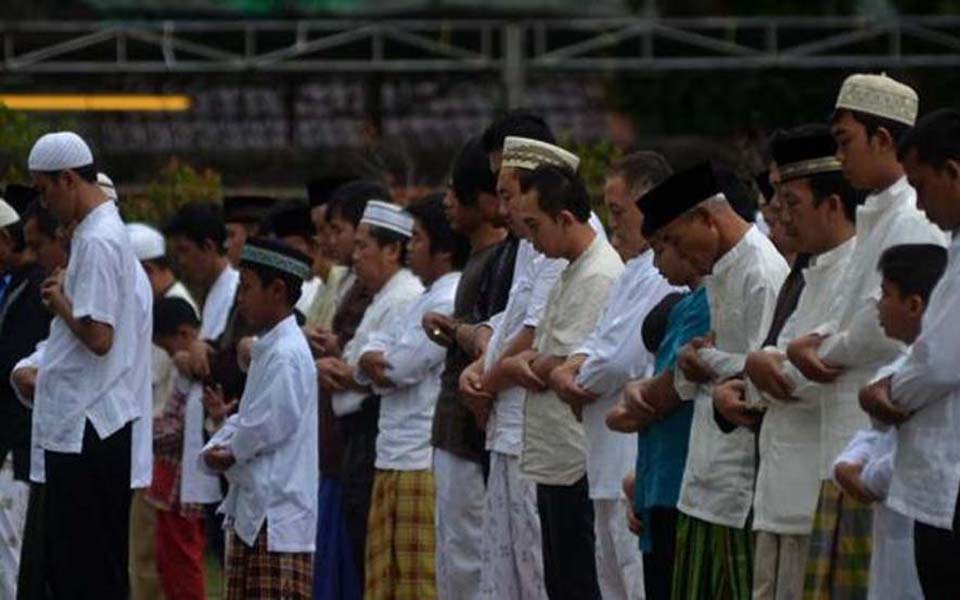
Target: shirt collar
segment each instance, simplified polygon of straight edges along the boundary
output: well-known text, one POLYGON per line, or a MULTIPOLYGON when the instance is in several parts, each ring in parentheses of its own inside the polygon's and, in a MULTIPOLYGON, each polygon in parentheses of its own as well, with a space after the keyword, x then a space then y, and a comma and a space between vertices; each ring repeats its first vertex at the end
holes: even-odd
POLYGON ((736 267, 741 259, 748 251, 753 244, 751 238, 755 235, 761 235, 754 225, 751 226, 737 244, 717 260, 711 274, 707 277, 716 277, 736 267))
POLYGON ((255 341, 251 348, 251 358, 255 357, 261 354, 281 339, 294 332, 299 332, 299 327, 297 324, 295 314, 290 314, 262 336, 255 341))
POLYGON ((595 234, 594 238, 585 250, 562 272, 561 277, 565 279, 569 277, 590 260, 592 256, 599 252, 600 247, 603 240, 599 234, 595 234))
POLYGON ((426 290, 431 291, 438 289, 442 289, 455 284, 460 274, 460 271, 452 271, 445 274, 434 281, 431 284, 426 290))
POLYGON ((856 235, 835 247, 812 258, 808 270, 813 271, 827 268, 833 266, 844 258, 852 249, 856 240, 856 235))
POLYGON ((117 213, 116 205, 112 202, 108 201, 102 203, 96 207, 80 221, 74 231, 74 237, 78 236, 96 225, 102 218, 110 213, 117 213))
POLYGON ((858 211, 858 218, 860 213, 870 214, 875 213, 882 213, 896 206, 911 189, 906 177, 907 176, 903 176, 887 188, 873 194, 869 195, 864 203, 858 211))

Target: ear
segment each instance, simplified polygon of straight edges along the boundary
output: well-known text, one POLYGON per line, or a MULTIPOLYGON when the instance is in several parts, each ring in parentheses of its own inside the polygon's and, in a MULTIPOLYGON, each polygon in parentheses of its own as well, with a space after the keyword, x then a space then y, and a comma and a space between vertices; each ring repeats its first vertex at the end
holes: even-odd
POLYGON ((559 224, 564 227, 568 227, 573 225, 578 221, 572 212, 566 210, 562 210, 557 215, 556 219, 559 224))
POLYGON ((921 318, 925 308, 925 304, 922 298, 916 294, 911 294, 907 300, 907 307, 911 315, 917 318, 921 318))
POLYGON ((213 240, 209 239, 204 239, 203 244, 202 242, 201 250, 208 252, 212 251, 219 254, 221 249, 217 248, 213 240))
POLYGON ((889 130, 885 127, 882 126, 877 128, 876 132, 874 134, 873 138, 876 142, 877 146, 880 150, 889 150, 896 153, 897 144, 889 130))
POLYGON ((956 185, 960 180, 960 163, 954 159, 947 159, 942 170, 951 180, 956 185))

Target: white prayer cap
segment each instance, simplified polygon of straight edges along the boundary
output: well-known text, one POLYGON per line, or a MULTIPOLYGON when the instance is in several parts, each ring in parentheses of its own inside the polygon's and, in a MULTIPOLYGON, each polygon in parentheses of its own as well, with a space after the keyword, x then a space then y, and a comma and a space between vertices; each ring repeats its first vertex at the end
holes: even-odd
POLYGON ((843 83, 836 102, 836 108, 856 111, 888 119, 913 126, 917 118, 919 100, 917 94, 912 88, 881 73, 882 74, 855 74, 848 77, 843 83))
POLYGON ((140 261, 150 260, 165 256, 165 241, 163 235, 158 231, 152 227, 142 223, 130 223, 125 226, 136 257, 140 261))
POLYGON ((112 179, 103 172, 97 172, 97 183, 100 188, 109 199, 115 203, 118 202, 118 195, 112 179))
POLYGON ((89 147, 80 136, 73 132, 63 131, 43 135, 35 143, 29 155, 28 162, 29 171, 55 172, 87 166, 93 164, 94 160, 89 147))
POLYGON ((550 165, 568 168, 575 172, 579 165, 580 159, 574 154, 558 146, 537 140, 514 136, 509 136, 505 138, 503 150, 502 166, 532 170, 544 165, 550 165))
POLYGON ((6 227, 19 221, 20 217, 16 211, 12 206, 2 199, 0 199, 0 227, 6 227))
POLYGON ((399 233, 407 237, 411 236, 414 223, 414 218, 400 206, 377 200, 371 200, 367 204, 360 222, 399 233))

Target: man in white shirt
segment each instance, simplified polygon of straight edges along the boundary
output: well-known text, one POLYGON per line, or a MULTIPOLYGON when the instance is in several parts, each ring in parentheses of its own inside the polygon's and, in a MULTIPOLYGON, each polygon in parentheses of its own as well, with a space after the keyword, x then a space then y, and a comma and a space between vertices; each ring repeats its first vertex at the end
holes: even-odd
POLYGON ((570 168, 550 165, 521 174, 520 214, 536 249, 549 258, 561 258, 569 261, 549 296, 543 318, 536 330, 533 348, 509 358, 504 368, 505 376, 528 390, 524 409, 523 444, 520 465, 522 475, 537 483, 537 503, 541 519, 545 581, 548 597, 600 598, 596 571, 593 508, 590 502, 586 476, 584 429, 574 412, 547 387, 551 371, 562 364, 584 341, 596 324, 611 287, 623 271, 623 263, 610 244, 593 229, 589 222, 591 212, 588 194, 580 178, 570 168))
POLYGON ((407 251, 407 265, 428 286, 423 294, 381 329, 372 334, 361 352, 355 379, 370 386, 381 398, 376 454, 376 470, 372 495, 367 543, 365 597, 372 600, 401 597, 436 598, 435 543, 435 491, 431 439, 432 424, 446 351, 427 337, 421 322, 426 311, 451 314, 460 273, 469 253, 469 240, 452 230, 444 214, 442 197, 436 194, 406 208, 415 220, 407 251))
POLYGON ((616 404, 627 381, 650 376, 653 368, 653 356, 643 345, 642 337, 638 335, 651 309, 673 290, 653 264, 653 254, 641 232, 643 217, 636 203, 638 198, 667 178, 673 172, 662 156, 651 152, 637 152, 620 159, 608 172, 604 193, 614 237, 614 245, 626 263, 624 271, 612 288, 604 311, 590 337, 551 376, 549 386, 581 416, 586 435, 587 477, 594 506, 599 586, 604 598, 627 600, 641 598, 644 591, 642 558, 636 541, 623 517, 631 504, 622 496, 621 481, 634 467, 637 450, 635 436, 612 431, 606 427, 605 414, 616 404))
POLYGON ((674 176, 641 198, 641 210, 664 245, 674 249, 703 279, 710 311, 711 335, 688 344, 679 354, 674 385, 681 399, 695 402, 689 449, 679 494, 674 597, 749 597, 752 568, 752 535, 746 525, 752 502, 754 474, 754 435, 745 429, 724 434, 714 418, 712 396, 713 386, 741 372, 747 352, 760 346, 770 326, 779 290, 788 272, 788 266, 769 239, 738 215, 720 190, 710 165, 705 163, 674 176), (724 577, 712 577, 710 573, 726 572, 724 577))
MULTIPOLYGON (((768 335, 764 347, 747 355, 745 394, 736 394, 736 401, 725 407, 720 387, 714 394, 716 408, 729 420, 742 425, 759 425, 758 406, 764 411, 759 436, 759 464, 754 501, 753 529, 756 533, 753 587, 753 597, 758 600, 796 599, 802 595, 807 555, 819 487, 819 460, 820 402, 794 402, 776 386, 783 381, 780 373, 787 344, 797 335, 831 318, 824 298, 834 297, 843 283, 841 276, 854 249, 854 215, 861 197, 842 176, 840 162, 835 157, 836 145, 826 125, 806 125, 780 134, 773 140, 771 150, 781 179, 776 193, 783 206, 780 216, 791 245, 810 262, 802 272, 804 286, 790 316, 780 323, 777 335, 768 335)), ((733 388, 744 390, 743 378, 733 388)))
MULTIPOLYGON (((68 269, 48 278, 41 294, 55 316, 44 351, 39 354, 34 405, 34 442, 44 453, 45 473, 36 473, 37 479, 45 477, 45 522, 48 532, 57 531, 48 547, 49 583, 55 596, 126 598, 128 591, 127 554, 134 420, 150 418, 140 397, 140 376, 149 377, 149 361, 142 370, 137 358, 141 332, 138 321, 146 316, 137 293, 138 280, 147 285, 115 206, 97 185, 93 156, 85 142, 73 132, 58 132, 41 137, 30 152, 29 167, 34 183, 53 215, 73 232, 68 269)), ((148 292, 144 299, 149 316, 151 300, 148 292)))
POLYGON ((332 408, 343 427, 345 443, 340 475, 344 497, 344 514, 358 569, 362 574, 365 555, 369 510, 375 470, 376 446, 380 399, 369 387, 358 382, 355 375, 362 350, 375 332, 379 331, 423 293, 424 288, 420 280, 404 267, 407 241, 412 233, 413 218, 400 207, 378 200, 369 200, 356 231, 353 265, 359 283, 374 295, 361 320, 352 339, 346 344, 341 355, 321 358, 316 362, 320 385, 332 395, 332 408))
POLYGON ((924 117, 901 142, 900 155, 909 180, 917 188, 917 203, 937 226, 952 235, 946 273, 934 290, 923 318, 922 331, 905 360, 893 376, 884 378, 861 393, 859 402, 876 420, 897 424, 897 447, 887 506, 915 520, 916 565, 925 596, 931 600, 956 596, 956 575, 960 566, 960 520, 958 516, 958 492, 960 488, 960 404, 960 357, 960 334, 957 317, 960 283, 960 189, 957 173, 960 160, 955 143, 960 135, 960 112, 942 109, 924 117))
POLYGON ((307 342, 292 313, 304 279, 311 276, 310 260, 304 254, 274 240, 255 238, 248 241, 240 257, 241 281, 238 291, 238 305, 245 319, 261 334, 252 349, 248 378, 238 413, 230 417, 206 445, 201 456, 206 469, 225 474, 231 487, 218 512, 224 514, 230 537, 227 567, 227 598, 277 598, 312 599, 312 577, 317 518, 318 457, 317 371, 307 342))
POLYGON ((914 124, 919 99, 913 89, 884 75, 857 75, 847 77, 838 95, 831 126, 845 176, 855 188, 871 192, 856 215, 856 245, 843 276, 844 285, 830 303, 831 320, 793 340, 786 349, 790 362, 785 371, 795 384, 793 395, 802 399, 824 393, 824 387, 832 387, 832 397, 821 403, 821 488, 810 551, 805 593, 827 594, 866 589, 869 573, 870 537, 872 514, 870 506, 845 497, 831 480, 832 461, 845 448, 856 431, 868 426, 868 417, 857 404, 858 391, 871 380, 878 368, 890 363, 906 350, 903 343, 886 336, 877 318, 876 302, 880 293, 880 275, 876 268, 882 251, 892 246, 907 243, 945 244, 944 235, 917 209, 915 192, 906 179, 896 153, 897 140, 914 124), (842 574, 836 569, 839 564, 847 565, 842 574))
MULTIPOLYGON (((132 498, 130 514, 130 559, 131 597, 135 599, 156 597, 161 591, 154 557, 154 542, 156 526, 156 510, 145 501, 145 489, 136 489, 132 498)), ((165 297, 183 297, 196 311, 196 305, 186 287, 178 281, 166 254, 164 237, 159 231, 144 223, 128 223, 126 227, 134 252, 149 279, 155 301, 165 297)), ((172 389, 176 371, 172 360, 162 348, 152 344, 152 419, 159 416, 172 389)))

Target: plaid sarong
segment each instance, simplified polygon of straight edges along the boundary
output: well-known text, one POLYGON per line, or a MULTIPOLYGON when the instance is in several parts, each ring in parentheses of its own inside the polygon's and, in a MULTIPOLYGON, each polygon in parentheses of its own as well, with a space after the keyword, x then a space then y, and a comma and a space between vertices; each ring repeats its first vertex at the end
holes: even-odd
POLYGON ((748 528, 736 529, 709 523, 681 513, 677 521, 677 538, 672 591, 672 600, 750 600, 752 592, 753 535, 748 528))
POLYGON ((860 502, 846 494, 831 481, 824 481, 822 485, 811 538, 810 551, 807 561, 804 591, 805 600, 854 600, 867 598, 871 552, 873 511, 871 506, 860 502))
POLYGON ((371 505, 366 549, 365 600, 430 600, 436 598, 435 539, 435 490, 434 477, 432 471, 390 471, 376 470, 371 505))
POLYGON ((254 599, 273 600, 312 600, 313 564, 313 553, 268 552, 267 527, 264 523, 253 547, 248 547, 234 532, 230 530, 227 548, 226 572, 227 580, 226 600, 250 600, 254 599))

